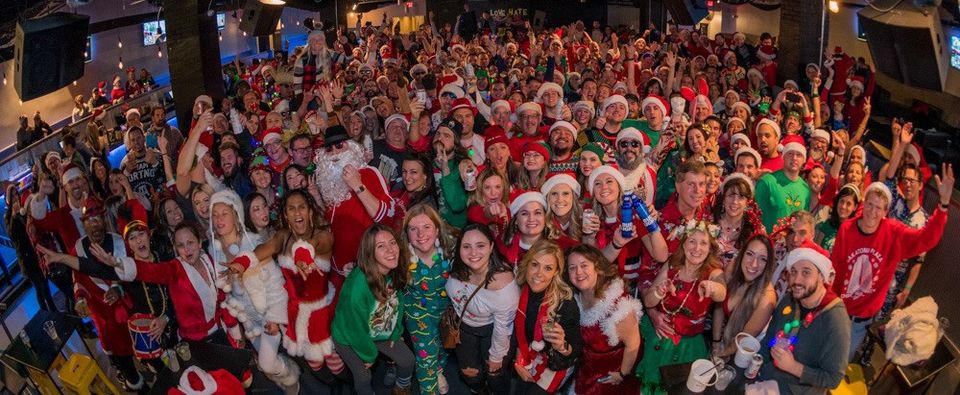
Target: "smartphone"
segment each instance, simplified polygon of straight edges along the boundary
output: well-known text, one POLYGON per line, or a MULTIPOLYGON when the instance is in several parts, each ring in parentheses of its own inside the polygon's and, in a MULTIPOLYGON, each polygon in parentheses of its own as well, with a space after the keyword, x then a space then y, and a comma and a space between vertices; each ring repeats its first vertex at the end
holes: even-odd
POLYGON ((425 90, 423 89, 418 89, 416 92, 416 99, 422 103, 426 103, 427 101, 427 95, 425 90))
POLYGON ((789 101, 793 103, 798 103, 802 101, 799 94, 795 92, 789 91, 785 94, 785 98, 789 101))

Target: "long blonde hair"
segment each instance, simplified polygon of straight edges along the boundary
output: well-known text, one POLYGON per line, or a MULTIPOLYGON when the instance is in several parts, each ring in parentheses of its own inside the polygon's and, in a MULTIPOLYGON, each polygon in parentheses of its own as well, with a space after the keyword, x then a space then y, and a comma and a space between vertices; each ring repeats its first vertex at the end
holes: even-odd
POLYGON ((570 300, 573 298, 573 291, 564 279, 564 275, 565 263, 563 251, 559 245, 553 241, 542 238, 531 246, 530 250, 526 253, 518 266, 516 281, 520 287, 526 284, 527 271, 534 260, 539 257, 545 255, 551 255, 556 259, 558 267, 556 273, 547 287, 544 294, 543 302, 547 304, 550 311, 557 311, 563 301, 570 300))

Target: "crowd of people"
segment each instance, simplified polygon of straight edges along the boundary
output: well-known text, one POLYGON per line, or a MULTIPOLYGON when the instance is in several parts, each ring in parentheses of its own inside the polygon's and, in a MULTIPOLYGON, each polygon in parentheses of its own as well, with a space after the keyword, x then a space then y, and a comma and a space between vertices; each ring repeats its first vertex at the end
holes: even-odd
POLYGON ((42 308, 56 309, 44 278, 49 276, 68 298, 68 309, 92 318, 102 345, 129 390, 146 385, 139 369, 162 369, 159 358, 135 362, 125 319, 135 313, 151 317, 150 335, 168 347, 179 339, 255 349, 258 369, 285 390, 295 393, 304 374, 328 383, 347 382, 359 394, 373 394, 373 364, 384 364, 394 393, 448 393, 451 378, 462 380, 472 393, 578 393, 666 393, 661 368, 709 357, 731 358, 740 332, 763 339, 760 380, 775 380, 782 393, 824 393, 839 383, 872 321, 907 303, 926 251, 937 245, 944 229, 955 177, 949 163, 933 176, 909 122, 893 121, 893 158, 877 172, 870 171, 862 141, 871 111, 874 70, 835 48, 823 65, 809 64, 795 80, 779 81, 775 39, 766 33, 753 46, 742 33, 707 35, 673 26, 636 31, 576 23, 538 31, 527 24, 492 30, 485 14, 475 27, 436 25, 431 12, 426 25, 403 35, 389 24, 310 31, 306 47, 247 64, 236 61, 223 67, 227 97, 197 96, 186 134, 167 125, 162 108, 127 110, 123 132, 127 155, 115 169, 97 148, 88 162, 75 153, 88 141, 64 139, 64 153, 49 152, 37 168, 30 190, 6 189, 7 225, 23 265, 30 265, 42 308), (936 191, 940 206, 926 212, 920 198, 929 183, 936 191), (140 123, 141 111, 152 111, 150 125, 140 123), (452 355, 459 372, 445 372, 452 355))

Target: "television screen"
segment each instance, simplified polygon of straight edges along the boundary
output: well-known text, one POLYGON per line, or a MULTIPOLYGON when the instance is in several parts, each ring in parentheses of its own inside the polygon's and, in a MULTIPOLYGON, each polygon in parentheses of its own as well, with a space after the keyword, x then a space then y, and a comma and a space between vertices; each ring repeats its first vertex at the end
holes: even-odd
POLYGON ((155 21, 147 22, 142 24, 143 40, 143 45, 146 46, 154 45, 158 42, 166 42, 165 30, 166 32, 164 19, 159 21, 155 21))
POLYGON ((225 27, 225 19, 226 21, 225 13, 221 12, 220 12, 216 14, 216 22, 218 30, 223 30, 225 27))
POLYGON ((950 63, 953 68, 960 69, 960 36, 951 36, 950 49, 950 63))

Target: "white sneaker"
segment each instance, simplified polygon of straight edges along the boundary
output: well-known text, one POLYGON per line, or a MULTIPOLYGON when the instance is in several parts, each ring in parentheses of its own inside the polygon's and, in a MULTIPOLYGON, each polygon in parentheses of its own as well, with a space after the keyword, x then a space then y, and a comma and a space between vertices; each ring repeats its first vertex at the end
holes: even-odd
POLYGON ((438 392, 441 394, 447 394, 449 391, 449 386, 447 381, 444 375, 442 370, 441 370, 438 375, 438 392))

